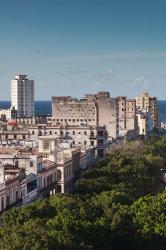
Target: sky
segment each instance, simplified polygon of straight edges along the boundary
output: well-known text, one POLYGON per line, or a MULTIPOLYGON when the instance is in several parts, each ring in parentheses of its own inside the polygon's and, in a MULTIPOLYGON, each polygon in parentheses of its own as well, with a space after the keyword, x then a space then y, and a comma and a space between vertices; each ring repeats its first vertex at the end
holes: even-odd
POLYGON ((0 100, 10 100, 10 82, 16 74, 27 74, 29 79, 35 80, 35 100, 50 100, 53 95, 70 95, 76 97, 80 97, 87 93, 94 93, 102 90, 109 91, 112 96, 126 95, 130 98, 134 97, 144 91, 148 91, 151 95, 156 96, 160 99, 166 99, 166 0, 13 0, 0 0, 0 100))

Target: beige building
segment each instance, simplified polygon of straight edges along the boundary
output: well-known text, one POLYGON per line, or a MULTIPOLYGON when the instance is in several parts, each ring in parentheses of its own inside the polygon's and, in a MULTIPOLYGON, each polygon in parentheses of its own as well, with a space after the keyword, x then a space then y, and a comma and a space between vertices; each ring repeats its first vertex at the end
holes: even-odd
POLYGON ((122 137, 123 136, 129 131, 130 131, 134 130, 136 134, 138 127, 137 129, 137 124, 136 107, 136 103, 135 99, 126 99, 128 98, 124 96, 120 96, 119 98, 118 96, 119 104, 119 133, 122 137))
POLYGON ((108 137, 113 138, 118 137, 119 133, 119 122, 118 115, 119 117, 118 98, 111 98, 108 92, 99 92, 98 94, 94 95, 89 94, 85 95, 82 99, 78 100, 73 98, 69 96, 65 97, 52 97, 52 114, 53 124, 58 124, 74 126, 74 125, 79 126, 82 124, 89 126, 105 126, 108 133, 108 137))
POLYGON ((82 123, 84 123, 92 126, 97 125, 97 108, 96 104, 93 100, 85 99, 80 100, 72 98, 73 97, 67 96, 65 97, 52 97, 52 112, 53 122, 54 124, 73 125, 79 125, 82 123))
POLYGON ((111 138, 117 138, 119 135, 119 105, 118 98, 111 98, 109 92, 99 92, 97 96, 98 115, 97 121, 99 126, 106 126, 106 129, 108 133, 108 137, 111 138))
POLYGON ((136 108, 136 103, 135 99, 128 99, 126 103, 126 127, 127 131, 132 130, 138 131, 137 130, 137 123, 136 108))
POLYGON ((58 143, 57 139, 53 137, 49 136, 43 136, 39 138, 39 152, 43 154, 44 160, 51 161, 51 160, 55 162, 56 163, 57 171, 57 192, 66 193, 72 192, 73 186, 74 181, 78 178, 79 175, 81 170, 86 168, 92 165, 95 161, 95 151, 93 147, 92 148, 84 149, 84 150, 77 146, 73 147, 71 143, 64 142, 60 143, 58 143))
POLYGON ((142 95, 138 96, 134 99, 136 99, 136 106, 138 110, 145 110, 150 113, 153 121, 153 127, 158 128, 160 127, 159 113, 158 108, 157 99, 156 97, 152 97, 147 93, 143 93, 142 95))
POLYGON ((58 152, 57 155, 57 170, 58 178, 57 176, 58 181, 57 188, 58 192, 64 193, 68 193, 72 192, 73 189, 74 179, 75 181, 77 177, 78 178, 80 170, 80 160, 81 152, 80 148, 70 148, 58 152))
POLYGON ((45 160, 44 159, 42 168, 38 171, 38 188, 39 192, 44 192, 44 196, 47 197, 50 195, 55 194, 57 191, 57 164, 48 160, 45 160))

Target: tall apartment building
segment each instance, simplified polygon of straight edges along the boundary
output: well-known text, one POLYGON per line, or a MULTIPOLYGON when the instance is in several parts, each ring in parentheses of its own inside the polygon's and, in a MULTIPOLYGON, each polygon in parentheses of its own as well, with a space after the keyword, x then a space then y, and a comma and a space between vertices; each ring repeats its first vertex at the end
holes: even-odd
POLYGON ((142 111, 149 112, 151 115, 153 123, 153 127, 159 128, 160 127, 160 123, 158 107, 157 98, 155 97, 150 97, 148 93, 144 93, 140 95, 135 98, 136 100, 136 105, 137 109, 142 111))
POLYGON ((137 124, 136 107, 136 103, 135 99, 126 99, 128 98, 124 96, 120 96, 119 98, 118 96, 119 104, 119 133, 122 137, 124 135, 129 131, 134 130, 136 133, 137 131, 137 124))
POLYGON ((27 79, 27 76, 25 75, 16 75, 14 80, 11 81, 11 106, 15 108, 17 111, 17 116, 22 117, 34 116, 34 81, 32 80, 27 79))
POLYGON ((119 115, 118 100, 117 98, 111 98, 108 92, 100 92, 94 95, 90 94, 85 95, 81 100, 75 99, 70 96, 62 97, 52 97, 52 112, 53 124, 60 124, 74 126, 74 125, 78 126, 82 124, 89 126, 106 126, 107 131, 108 133, 108 137, 115 138, 118 136, 119 132, 119 118, 118 120, 119 115))

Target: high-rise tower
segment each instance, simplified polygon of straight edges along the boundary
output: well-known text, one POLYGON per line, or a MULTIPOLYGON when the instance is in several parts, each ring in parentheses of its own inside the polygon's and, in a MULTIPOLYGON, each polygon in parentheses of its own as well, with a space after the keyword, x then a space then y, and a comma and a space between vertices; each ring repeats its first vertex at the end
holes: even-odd
POLYGON ((34 114, 34 80, 29 80, 26 75, 16 75, 14 80, 11 81, 11 106, 15 108, 17 111, 17 116, 21 117, 22 116, 28 117, 29 116, 33 116, 34 114))

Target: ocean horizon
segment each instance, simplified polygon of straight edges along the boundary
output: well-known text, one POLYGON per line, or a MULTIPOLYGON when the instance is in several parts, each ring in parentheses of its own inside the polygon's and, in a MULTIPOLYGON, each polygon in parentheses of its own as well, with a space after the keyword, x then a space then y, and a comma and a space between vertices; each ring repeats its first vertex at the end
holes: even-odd
MULTIPOLYGON (((36 101, 35 102, 35 115, 48 115, 52 114, 52 101, 50 100, 38 100, 36 101)), ((166 100, 158 100, 158 105, 159 109, 160 117, 161 122, 166 122, 166 100)), ((11 104, 11 102, 9 101, 0 101, 0 109, 6 108, 10 108, 11 104)))
MULTIPOLYGON (((52 114, 52 101, 46 100, 38 100, 36 101, 35 102, 35 115, 48 115, 52 114)), ((0 101, 0 109, 6 108, 10 108, 11 104, 11 102, 9 101, 0 101)))

